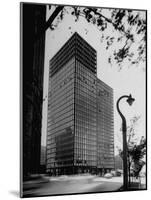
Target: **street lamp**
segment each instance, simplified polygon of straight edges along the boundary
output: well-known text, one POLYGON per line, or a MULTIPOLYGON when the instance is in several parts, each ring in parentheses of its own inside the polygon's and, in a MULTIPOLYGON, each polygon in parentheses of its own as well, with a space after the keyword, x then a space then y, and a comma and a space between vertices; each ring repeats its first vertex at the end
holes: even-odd
POLYGON ((127 129, 126 120, 124 116, 121 112, 119 108, 119 104, 120 100, 125 98, 128 100, 126 100, 129 105, 131 106, 132 104, 135 100, 136 99, 132 98, 131 93, 128 97, 128 95, 124 95, 120 97, 117 101, 116 107, 117 105, 117 110, 119 114, 122 119, 122 124, 123 140, 123 168, 124 172, 123 170, 124 186, 124 190, 127 190, 128 186, 128 175, 127 160, 127 129))

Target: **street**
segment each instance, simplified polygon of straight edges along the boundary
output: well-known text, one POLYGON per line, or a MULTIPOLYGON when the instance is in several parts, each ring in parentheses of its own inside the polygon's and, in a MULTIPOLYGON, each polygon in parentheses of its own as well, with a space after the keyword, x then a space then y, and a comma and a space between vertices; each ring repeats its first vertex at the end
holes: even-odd
POLYGON ((32 181, 31 181, 25 185, 24 186, 24 197, 35 196, 53 195, 64 194, 83 193, 100 192, 111 191, 115 191, 119 189, 122 185, 123 178, 121 177, 115 177, 108 179, 101 177, 89 175, 80 175, 76 176, 67 176, 51 177, 47 178, 45 182, 40 182, 40 181, 32 183, 32 181))

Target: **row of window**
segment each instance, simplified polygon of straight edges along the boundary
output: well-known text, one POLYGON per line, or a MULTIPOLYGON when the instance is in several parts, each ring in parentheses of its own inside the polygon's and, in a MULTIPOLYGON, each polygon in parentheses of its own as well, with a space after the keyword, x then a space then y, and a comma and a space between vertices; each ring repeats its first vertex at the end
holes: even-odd
POLYGON ((91 61, 87 59, 85 55, 84 55, 82 51, 81 53, 79 49, 76 53, 76 60, 82 64, 85 65, 83 66, 92 71, 92 73, 96 74, 96 64, 92 63, 91 61))
POLYGON ((73 158, 74 156, 75 160, 79 160, 79 161, 83 159, 90 160, 88 161, 92 160, 90 161, 95 160, 97 160, 98 164, 99 162, 108 161, 114 161, 114 154, 110 155, 112 154, 101 154, 101 155, 96 153, 95 151, 89 150, 76 149, 75 148, 74 153, 74 155, 72 150, 68 151, 65 152, 65 151, 54 153, 56 152, 50 153, 52 154, 47 154, 47 160, 50 160, 51 162, 58 159, 67 160, 65 159, 73 158))
POLYGON ((73 109, 74 107, 74 98, 73 100, 72 95, 68 100, 67 102, 62 101, 61 103, 60 101, 60 104, 53 105, 55 106, 53 108, 52 105, 49 107, 48 108, 48 115, 51 114, 51 115, 58 114, 58 112, 61 113, 59 112, 64 112, 62 113, 67 112, 65 111, 70 109, 68 108, 73 109))
MULTIPOLYGON (((47 169, 52 168, 54 168, 64 166, 64 167, 67 166, 65 167, 69 166, 73 166, 73 161, 71 161, 71 162, 67 160, 68 161, 63 161, 63 165, 61 161, 60 160, 61 164, 59 164, 56 162, 55 161, 56 164, 54 165, 54 162, 51 162, 47 163, 47 169)), ((75 161, 74 165, 77 166, 96 166, 96 161, 93 161, 89 160, 91 161, 88 160, 85 164, 83 160, 83 162, 81 161, 82 162, 75 161)))
POLYGON ((76 35, 76 37, 77 43, 82 47, 80 48, 84 48, 88 51, 86 52, 90 52, 92 56, 92 57, 96 57, 96 50, 91 46, 82 38, 78 35, 76 35))
POLYGON ((75 89, 75 97, 79 96, 77 95, 82 95, 82 96, 86 98, 84 99, 89 99, 95 102, 96 103, 97 102, 96 95, 96 89, 94 88, 89 87, 85 87, 77 86, 76 84, 75 89))
POLYGON ((60 159, 56 160, 48 160, 47 163, 47 169, 50 168, 54 168, 64 166, 70 166, 72 165, 73 167, 73 163, 75 166, 94 166, 104 168, 114 168, 114 161, 112 160, 107 161, 103 161, 99 163, 95 160, 91 160, 85 159, 84 158, 79 160, 78 159, 73 160, 73 158, 68 158, 65 160, 60 160, 62 159, 58 160, 60 159))
POLYGON ((75 71, 75 61, 73 60, 71 60, 63 66, 64 67, 60 69, 55 75, 56 76, 51 77, 50 75, 49 77, 50 83, 49 81, 50 85, 52 83, 54 85, 59 83, 61 78, 61 80, 66 77, 70 74, 74 73, 75 71))
POLYGON ((93 98, 91 99, 96 99, 96 88, 86 85, 84 86, 85 85, 81 86, 79 83, 75 85, 75 94, 78 95, 76 94, 81 94, 86 97, 90 97, 89 96, 93 98))
POLYGON ((71 127, 70 128, 72 131, 72 135, 74 131, 74 124, 72 120, 71 122, 70 122, 66 124, 61 127, 55 127, 57 128, 52 130, 51 126, 48 127, 48 132, 47 139, 49 139, 51 137, 58 136, 63 134, 68 133, 67 128, 67 127, 71 127))
POLYGON ((64 48, 64 50, 63 52, 61 48, 60 50, 61 50, 61 54, 59 50, 58 54, 57 52, 56 56, 51 59, 49 65, 50 63, 50 70, 55 70, 56 66, 60 65, 62 61, 63 62, 65 59, 66 61, 68 57, 71 57, 70 54, 75 54, 75 45, 73 44, 71 45, 67 48, 66 46, 62 47, 64 48))
POLYGON ((63 107, 63 109, 59 110, 59 107, 56 111, 55 113, 55 111, 49 112, 52 110, 49 110, 48 117, 48 122, 50 118, 51 119, 57 119, 64 115, 68 115, 69 111, 71 114, 74 114, 74 104, 73 103, 71 104, 67 107, 63 107))
POLYGON ((96 76, 91 74, 92 73, 88 73, 90 72, 85 68, 81 71, 81 70, 80 68, 76 66, 75 78, 77 83, 84 85, 87 85, 92 86, 96 88, 97 83, 96 80, 96 76))
POLYGON ((55 91, 59 90, 63 88, 68 85, 69 87, 69 82, 71 85, 74 81, 74 71, 73 70, 69 72, 65 75, 63 73, 59 80, 55 80, 55 82, 53 81, 54 82, 50 82, 50 88, 55 91))
POLYGON ((108 134, 113 132, 114 128, 115 127, 111 124, 107 124, 101 123, 103 124, 99 127, 97 127, 98 132, 106 134, 107 132, 108 134))
POLYGON ((113 101, 111 100, 110 102, 109 99, 108 99, 103 100, 103 97, 102 99, 98 99, 97 97, 97 105, 98 109, 103 109, 101 110, 106 109, 113 110, 113 101))
POLYGON ((59 72, 54 75, 56 76, 50 77, 49 78, 49 87, 53 87, 54 89, 58 87, 57 86, 61 84, 62 80, 70 76, 74 77, 73 76, 75 71, 75 62, 73 63, 70 62, 65 65, 64 66, 59 72))
POLYGON ((91 124, 91 123, 96 125, 96 119, 91 117, 90 115, 88 116, 87 116, 82 113, 77 112, 76 115, 76 117, 75 118, 77 123, 82 124, 91 124))
POLYGON ((52 87, 51 92, 49 92, 49 98, 51 101, 51 99, 59 97, 60 99, 63 95, 64 98, 64 96, 68 96, 71 91, 74 93, 74 87, 73 82, 69 84, 68 87, 66 85, 64 89, 59 89, 55 91, 52 87))
POLYGON ((86 77, 82 74, 78 73, 77 72, 76 70, 75 82, 76 80, 76 85, 80 85, 84 86, 88 88, 92 88, 91 87, 96 89, 96 79, 93 78, 93 79, 87 76, 86 77))
POLYGON ((82 57, 80 56, 78 52, 78 56, 76 60, 76 71, 79 73, 89 76, 90 78, 94 78, 94 77, 96 74, 96 69, 95 64, 92 64, 91 62, 90 67, 87 67, 88 63, 88 62, 80 58, 82 57))
POLYGON ((103 132, 99 131, 101 132, 97 131, 98 140, 101 140, 102 137, 105 142, 106 140, 108 144, 108 140, 109 141, 115 140, 114 139, 113 129, 112 132, 109 132, 105 131, 107 132, 103 131, 105 132, 101 131, 103 132))
POLYGON ((64 98, 71 95, 72 94, 74 94, 74 88, 72 84, 70 84, 70 85, 62 90, 61 88, 61 90, 57 90, 55 94, 55 91, 53 90, 51 90, 51 92, 49 96, 49 101, 48 102, 54 103, 52 102, 57 101, 61 99, 62 98, 64 98))
POLYGON ((75 152, 80 152, 84 154, 89 154, 89 152, 91 156, 91 152, 95 152, 96 154, 96 146, 94 145, 83 147, 83 144, 81 143, 77 143, 75 146, 75 152))
MULTIPOLYGON (((59 93, 61 94, 58 93, 59 96, 57 98, 57 95, 51 97, 49 101, 48 106, 51 106, 52 107, 59 104, 60 103, 58 102, 63 103, 61 102, 66 103, 67 100, 68 102, 68 99, 72 99, 74 98, 73 94, 74 96, 74 90, 72 89, 67 90, 69 91, 64 91, 64 94, 62 93, 63 94, 59 93)), ((83 103, 87 102, 89 106, 94 105, 95 102, 96 104, 96 99, 93 95, 93 97, 86 93, 82 91, 80 91, 76 94, 75 99, 76 97, 76 103, 82 102, 83 103)), ((98 109, 102 112, 106 112, 104 113, 107 114, 111 112, 112 110, 111 111, 112 105, 108 106, 105 104, 104 106, 102 102, 100 102, 99 107, 98 109)), ((95 106, 96 108, 96 105, 95 106)))
POLYGON ((63 44, 63 46, 55 55, 50 61, 50 65, 56 62, 57 59, 58 61, 58 58, 62 55, 64 54, 62 53, 67 53, 65 52, 73 47, 75 47, 76 42, 74 37, 71 37, 65 44, 64 46, 63 44))
MULTIPOLYGON (((58 79, 57 80, 55 75, 54 78, 54 79, 50 81, 50 88, 55 91, 56 91, 61 88, 65 86, 67 84, 72 80, 74 80, 77 86, 80 85, 83 87, 85 86, 86 88, 90 90, 91 86, 94 89, 96 89, 96 81, 95 77, 91 78, 88 76, 83 76, 83 74, 77 73, 79 72, 74 73, 74 68, 71 72, 71 70, 67 72, 64 69, 64 72, 60 75, 58 79)), ((71 65, 70 67, 72 67, 71 65)))
POLYGON ((53 75, 54 75, 62 69, 66 63, 70 61, 75 55, 75 51, 73 48, 70 53, 71 54, 67 54, 63 57, 64 56, 60 56, 58 60, 57 59, 56 63, 52 64, 51 62, 49 77, 53 77, 53 75))
POLYGON ((48 104, 48 109, 51 110, 52 113, 54 111, 60 107, 60 110, 62 110, 62 108, 68 107, 66 106, 69 102, 71 104, 72 103, 73 105, 74 101, 73 95, 71 95, 66 98, 64 99, 58 99, 61 101, 58 103, 54 101, 54 103, 50 104, 48 104))
POLYGON ((114 135, 109 133, 110 134, 102 134, 102 136, 100 132, 97 133, 97 138, 100 143, 102 139, 103 141, 104 142, 109 143, 113 141, 114 139, 114 135))
POLYGON ((82 100, 77 99, 79 100, 76 100, 75 105, 75 113, 76 111, 75 115, 76 114, 79 112, 83 112, 84 115, 84 111, 85 112, 90 115, 92 114, 95 115, 95 119, 97 115, 97 112, 95 104, 91 104, 88 102, 86 102, 82 100))
POLYGON ((84 136, 86 137, 83 137, 82 133, 80 136, 80 134, 76 134, 75 137, 75 142, 74 140, 75 144, 80 144, 84 146, 89 145, 90 146, 94 146, 95 145, 96 147, 96 137, 95 139, 96 134, 90 134, 92 135, 88 134, 84 136))
POLYGON ((49 118, 53 119, 61 117, 63 115, 65 115, 70 112, 72 114, 74 114, 74 110, 73 103, 72 105, 65 108, 61 110, 58 109, 56 113, 55 111, 49 112, 48 119, 49 122, 49 118))
POLYGON ((98 115, 98 121, 104 121, 105 122, 106 120, 107 123, 114 124, 114 116, 113 112, 108 113, 104 112, 104 113, 101 114, 103 115, 99 115, 98 113, 97 117, 98 115))
MULTIPOLYGON (((48 150, 51 149, 55 149, 59 147, 61 148, 65 147, 66 149, 67 145, 69 147, 73 146, 73 143, 75 147, 81 146, 82 148, 86 148, 91 149, 96 148, 96 142, 97 142, 94 136, 96 135, 88 135, 85 137, 82 136, 84 135, 77 135, 76 134, 75 139, 73 137, 69 137, 64 139, 60 139, 55 137, 55 140, 51 140, 53 138, 50 138, 50 145, 50 147, 48 142, 47 141, 47 146, 48 150)), ((103 146, 104 147, 102 143, 102 147, 104 150, 103 146)), ((107 148, 110 149, 112 148, 107 148)))
POLYGON ((79 163, 79 164, 83 162, 85 160, 86 162, 84 163, 96 162, 97 160, 96 161, 96 157, 95 153, 94 155, 89 155, 89 156, 85 154, 86 155, 80 154, 76 153, 78 154, 74 155, 74 159, 73 160, 73 155, 68 155, 60 157, 56 156, 52 157, 48 157, 47 159, 47 163, 53 163, 55 160, 56 162, 59 161, 72 160, 72 162, 79 163))
POLYGON ((81 110, 82 111, 84 111, 96 113, 97 112, 96 107, 96 105, 95 104, 91 104, 90 101, 85 101, 81 99, 76 99, 75 106, 75 107, 77 111, 77 112, 81 110))
POLYGON ((102 116, 102 117, 97 118, 98 125, 98 129, 100 127, 101 128, 105 126, 109 126, 107 125, 112 126, 114 125, 114 121, 112 120, 108 120, 108 118, 106 118, 102 116))
POLYGON ((59 116, 64 114, 70 111, 74 114, 74 104, 73 100, 71 101, 70 101, 66 103, 65 103, 59 108, 58 106, 55 110, 53 109, 49 109, 48 114, 48 119, 49 117, 49 116, 55 118, 59 117, 59 116))
POLYGON ((64 123, 64 120, 71 117, 71 119, 69 119, 69 120, 73 119, 71 120, 74 120, 74 116, 73 109, 68 110, 70 111, 64 112, 67 110, 63 110, 65 111, 63 112, 64 111, 60 112, 60 116, 59 113, 59 111, 56 115, 55 112, 53 116, 53 114, 50 115, 49 113, 48 120, 48 126, 51 125, 55 126, 59 126, 59 124, 63 121, 64 123))
POLYGON ((96 65, 96 56, 93 55, 92 57, 92 54, 89 52, 91 51, 89 51, 85 48, 84 47, 82 44, 78 43, 76 45, 76 52, 79 51, 80 55, 81 53, 83 57, 84 56, 88 61, 94 65, 96 65))
POLYGON ((93 122, 89 123, 85 122, 81 123, 83 122, 79 123, 79 121, 76 121, 75 126, 75 132, 78 133, 84 134, 88 133, 86 134, 91 133, 92 135, 93 132, 97 132, 96 125, 96 123, 91 123, 93 122))
POLYGON ((48 125, 47 129, 48 135, 51 134, 49 135, 57 133, 60 131, 64 131, 65 128, 69 126, 72 126, 73 124, 73 120, 65 122, 61 124, 59 125, 61 126, 57 126, 52 129, 52 127, 48 125))
MULTIPOLYGON (((83 75, 83 76, 89 80, 97 79, 96 78, 96 74, 89 69, 92 67, 88 68, 81 62, 81 59, 77 59, 76 62, 76 73, 83 75)), ((94 70, 95 72, 95 68, 93 68, 94 70)))
POLYGON ((107 118, 107 121, 113 122, 114 116, 113 110, 109 110, 111 111, 107 113, 104 111, 99 109, 99 111, 97 108, 97 116, 98 120, 100 117, 102 120, 102 116, 104 119, 107 118))
POLYGON ((76 44, 76 48, 81 50, 82 51, 86 54, 87 54, 91 61, 92 59, 94 63, 96 60, 96 54, 95 50, 92 49, 92 47, 90 47, 84 44, 85 43, 81 41, 83 40, 78 39, 76 44))
POLYGON ((67 126, 68 125, 72 127, 72 133, 73 135, 74 131, 73 127, 75 127, 75 135, 83 135, 83 137, 87 136, 87 137, 92 135, 96 135, 97 133, 97 138, 101 141, 103 137, 103 140, 104 142, 107 141, 107 143, 114 140, 114 137, 113 132, 115 131, 110 129, 109 131, 105 130, 103 130, 101 129, 100 131, 96 130, 96 126, 91 125, 90 127, 90 125, 80 124, 74 124, 72 120, 72 123, 70 123, 66 124, 60 127, 59 126, 54 128, 53 130, 52 127, 48 128, 48 135, 47 139, 49 140, 49 135, 51 136, 55 136, 55 134, 60 134, 65 131, 65 129, 67 126))
POLYGON ((97 106, 99 109, 106 110, 106 111, 109 110, 113 110, 113 101, 111 102, 107 101, 109 100, 104 101, 100 100, 99 102, 97 98, 97 106))
POLYGON ((97 84, 99 88, 105 89, 111 92, 112 93, 113 93, 113 89, 105 83, 99 79, 97 79, 97 84))
POLYGON ((52 116, 50 119, 48 124, 54 126, 58 126, 60 122, 67 118, 70 118, 70 120, 74 120, 73 110, 70 110, 70 111, 63 113, 59 116, 57 117, 52 116))
POLYGON ((75 135, 83 135, 83 137, 87 137, 92 135, 92 136, 96 134, 97 132, 95 131, 97 130, 92 127, 87 127, 89 128, 84 127, 80 126, 82 127, 75 127, 75 135))

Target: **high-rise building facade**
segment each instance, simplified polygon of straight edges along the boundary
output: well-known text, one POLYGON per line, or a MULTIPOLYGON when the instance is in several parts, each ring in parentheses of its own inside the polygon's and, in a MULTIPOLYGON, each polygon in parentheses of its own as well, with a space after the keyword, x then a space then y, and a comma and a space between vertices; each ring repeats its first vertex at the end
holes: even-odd
POLYGON ((109 171, 114 168, 114 119, 113 114, 114 116, 113 109, 113 89, 106 84, 102 81, 98 79, 97 80, 97 168, 98 170, 101 174, 106 172, 109 171))
POLYGON ((106 106, 110 103, 108 110, 103 108, 107 112, 102 119, 98 111, 98 105, 104 105, 98 96, 98 91, 101 87, 96 75, 96 50, 92 47, 76 33, 75 33, 56 54, 50 61, 50 63, 48 105, 48 114, 47 137, 47 172, 51 174, 69 174, 89 172, 92 173, 96 173, 104 167, 106 169, 110 169, 114 168, 112 158, 109 162, 105 161, 103 166, 99 164, 98 160, 102 157, 98 155, 101 147, 97 143, 104 144, 103 139, 106 139, 106 143, 108 142, 110 146, 110 156, 114 158, 113 149, 113 124, 106 127, 100 131, 102 123, 105 126, 113 121, 113 92, 111 88, 104 84, 109 94, 109 100, 107 100, 108 104, 106 106), (104 137, 98 136, 99 135, 107 134, 109 136, 104 137), (109 123, 107 119, 111 119, 109 123))

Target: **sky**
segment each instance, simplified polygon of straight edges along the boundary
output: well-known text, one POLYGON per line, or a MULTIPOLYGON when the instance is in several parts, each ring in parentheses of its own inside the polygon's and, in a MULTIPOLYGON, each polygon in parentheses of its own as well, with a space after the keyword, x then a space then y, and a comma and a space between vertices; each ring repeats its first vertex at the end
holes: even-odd
MULTIPOLYGON (((132 66, 127 62, 124 63, 124 67, 120 71, 115 62, 112 66, 108 63, 108 58, 116 46, 113 46, 108 52, 105 48, 105 41, 101 42, 102 32, 99 31, 97 27, 89 23, 82 17, 75 23, 75 18, 68 14, 66 14, 64 18, 53 31, 49 29, 46 32, 45 55, 44 78, 44 96, 43 109, 42 132, 42 145, 46 145, 47 125, 47 101, 48 87, 49 65, 49 61, 54 55, 64 44, 72 35, 74 32, 78 32, 97 52, 97 77, 113 88, 114 92, 114 130, 115 154, 117 154, 117 145, 120 149, 122 146, 122 136, 120 131, 121 125, 121 120, 119 115, 116 109, 116 103, 119 97, 123 95, 127 95, 132 94, 132 96, 135 100, 134 104, 130 107, 123 99, 120 103, 120 108, 122 112, 125 116, 127 120, 127 124, 129 125, 131 119, 135 116, 141 116, 138 122, 136 129, 136 135, 138 139, 146 134, 145 129, 146 123, 145 119, 146 113, 145 114, 146 93, 146 89, 145 71, 141 70, 146 67, 146 63, 142 63, 137 66, 134 65, 132 66)), ((112 34, 116 35, 117 33, 109 26, 107 30, 106 34, 112 34)), ((51 14, 47 7, 47 14, 46 18, 48 19, 51 14)), ((104 13, 108 14, 107 8, 104 13)))

